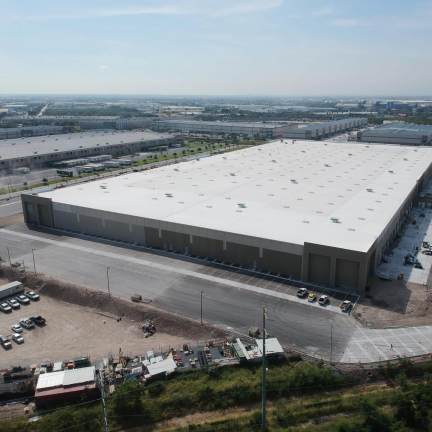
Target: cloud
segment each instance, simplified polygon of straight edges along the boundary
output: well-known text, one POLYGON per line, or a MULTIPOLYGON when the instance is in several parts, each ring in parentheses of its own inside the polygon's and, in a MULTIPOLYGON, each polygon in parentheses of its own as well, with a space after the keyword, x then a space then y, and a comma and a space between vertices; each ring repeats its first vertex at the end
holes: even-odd
POLYGON ((355 18, 339 18, 331 21, 332 25, 337 27, 348 28, 368 27, 370 24, 370 22, 363 20, 362 20, 355 18))
POLYGON ((136 1, 133 3, 128 0, 120 2, 106 1, 104 4, 100 3, 98 7, 92 6, 87 6, 72 3, 63 8, 58 8, 55 12, 51 11, 44 14, 39 13, 36 15, 28 14, 27 16, 20 14, 19 19, 36 20, 68 19, 103 18, 129 16, 152 15, 193 15, 215 17, 256 13, 262 11, 274 9, 282 6, 285 0, 157 0, 146 0, 136 1))
POLYGON ((334 15, 334 9, 332 6, 328 5, 321 8, 312 11, 312 15, 316 17, 326 17, 334 15))

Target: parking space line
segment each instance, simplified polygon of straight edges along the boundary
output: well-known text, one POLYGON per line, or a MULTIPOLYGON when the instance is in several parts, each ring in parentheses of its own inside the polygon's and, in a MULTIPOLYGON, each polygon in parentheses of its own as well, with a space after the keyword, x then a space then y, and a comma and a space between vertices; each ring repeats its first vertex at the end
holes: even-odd
POLYGON ((413 343, 415 347, 421 350, 425 354, 429 353, 428 352, 420 342, 414 339, 414 338, 408 330, 409 329, 404 328, 400 329, 403 330, 405 334, 403 335, 409 338, 413 343))

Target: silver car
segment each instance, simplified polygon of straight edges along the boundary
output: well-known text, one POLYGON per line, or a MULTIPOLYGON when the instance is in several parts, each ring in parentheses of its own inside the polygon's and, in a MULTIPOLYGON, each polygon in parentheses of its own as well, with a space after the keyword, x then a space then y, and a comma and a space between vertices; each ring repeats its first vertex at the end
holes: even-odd
POLYGON ((18 324, 14 324, 11 328, 12 332, 15 333, 21 333, 23 332, 23 328, 18 324))

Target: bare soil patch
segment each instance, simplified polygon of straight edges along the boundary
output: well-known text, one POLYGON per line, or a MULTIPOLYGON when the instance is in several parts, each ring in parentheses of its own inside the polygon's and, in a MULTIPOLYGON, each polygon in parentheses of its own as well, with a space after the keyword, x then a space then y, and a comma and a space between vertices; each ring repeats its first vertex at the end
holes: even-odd
POLYGON ((354 315, 364 326, 379 328, 402 326, 406 326, 427 325, 432 324, 432 291, 428 290, 426 286, 399 280, 385 281, 374 278, 368 295, 362 299, 357 306, 354 315))
MULTIPOLYGON (((47 326, 24 332, 25 343, 21 346, 14 344, 12 350, 0 352, 0 367, 8 367, 14 365, 27 365, 46 360, 65 360, 79 356, 88 355, 94 360, 112 355, 117 356, 121 348, 123 354, 133 355, 142 354, 149 350, 167 350, 171 347, 179 348, 184 344, 224 337, 227 333, 209 326, 202 326, 197 322, 159 310, 147 304, 137 304, 111 297, 107 294, 67 284, 39 275, 27 275, 22 279, 26 286, 39 291, 42 299, 9 314, 0 314, 0 334, 11 334, 10 327, 22 317, 39 314, 47 318, 47 326), (146 319, 152 319, 155 323, 157 331, 153 337, 145 338, 140 326, 146 319)), ((3 282, 20 279, 20 275, 3 266, 3 282)))

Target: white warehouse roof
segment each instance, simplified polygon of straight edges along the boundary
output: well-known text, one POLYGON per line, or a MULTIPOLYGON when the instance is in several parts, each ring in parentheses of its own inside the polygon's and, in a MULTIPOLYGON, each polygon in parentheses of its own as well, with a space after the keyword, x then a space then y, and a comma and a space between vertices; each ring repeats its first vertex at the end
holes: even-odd
POLYGON ((122 131, 111 130, 107 131, 97 131, 51 135, 47 136, 29 137, 6 139, 0 141, 0 160, 6 160, 10 159, 44 155, 98 147, 108 147, 113 145, 133 143, 171 137, 172 135, 159 133, 150 131, 122 131))
POLYGON ((303 244, 306 242, 365 252, 369 250, 432 162, 432 148, 418 148, 399 146, 286 140, 273 142, 242 150, 89 183, 51 191, 39 195, 52 198, 54 207, 68 212, 68 205, 84 207, 232 233, 291 244, 294 252, 301 255, 303 244))
POLYGON ((61 387, 90 383, 95 381, 95 366, 83 367, 85 368, 70 369, 54 372, 46 373, 39 375, 38 381, 36 387, 37 390, 41 390, 50 388, 61 387))

